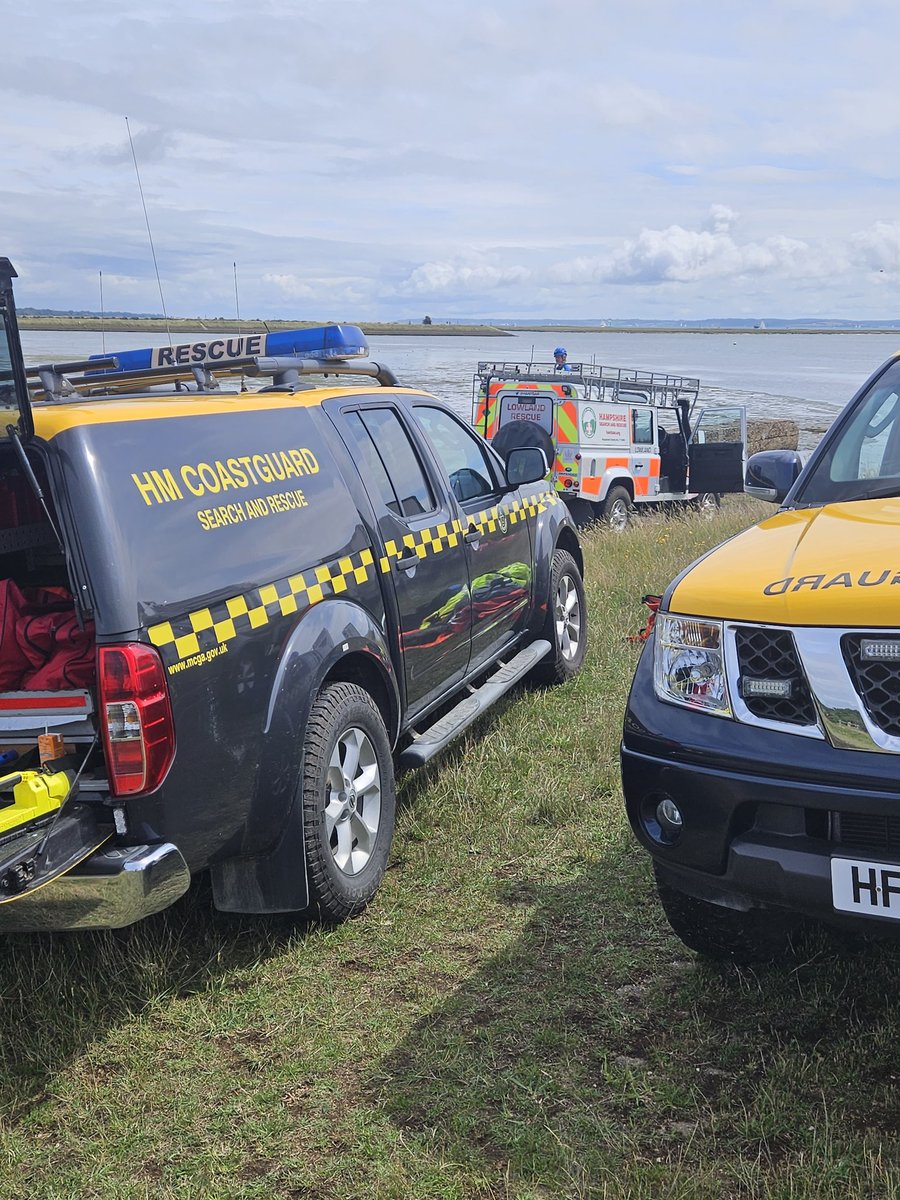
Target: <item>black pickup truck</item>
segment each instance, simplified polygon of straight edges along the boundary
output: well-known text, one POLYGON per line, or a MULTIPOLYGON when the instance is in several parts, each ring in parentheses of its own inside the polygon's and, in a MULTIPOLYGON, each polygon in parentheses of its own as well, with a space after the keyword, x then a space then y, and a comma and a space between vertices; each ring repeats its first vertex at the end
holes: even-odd
POLYGON ((447 407, 425 393, 400 387, 389 369, 368 360, 362 332, 348 326, 229 338, 26 369, 16 323, 10 262, 0 258, 0 602, 0 756, 0 930, 69 929, 124 926, 173 902, 197 871, 210 869, 216 906, 240 912, 315 911, 323 920, 343 920, 368 904, 382 879, 395 823, 394 765, 423 765, 526 674, 562 682, 580 670, 587 640, 582 557, 576 530, 548 480, 543 452, 519 447, 503 459, 447 407), (237 387, 261 376, 273 381, 253 391, 237 387))

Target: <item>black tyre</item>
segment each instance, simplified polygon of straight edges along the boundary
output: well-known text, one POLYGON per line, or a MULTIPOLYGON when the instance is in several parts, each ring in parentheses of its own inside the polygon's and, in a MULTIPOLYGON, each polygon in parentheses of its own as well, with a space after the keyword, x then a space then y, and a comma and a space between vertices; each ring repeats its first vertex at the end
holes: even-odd
POLYGON ((609 491, 603 503, 603 518, 609 528, 618 533, 624 532, 630 523, 633 515, 633 506, 629 491, 623 486, 615 484, 609 491))
POLYGON ((717 493, 709 492, 701 493, 692 501, 692 506, 699 514, 707 519, 710 519, 717 514, 721 506, 721 501, 720 497, 717 493))
POLYGON ((551 642, 551 651, 534 669, 533 676, 539 683, 560 684, 577 675, 583 666, 586 650, 586 609, 584 585, 578 565, 568 551, 557 549, 554 554, 551 565, 550 598, 547 617, 542 636, 551 642))
POLYGON ((510 450, 516 448, 529 447, 542 449, 549 467, 553 467, 555 456, 553 438, 543 427, 533 421, 517 420, 508 423, 500 428, 494 437, 491 444, 496 451, 505 461, 510 450))
POLYGON ((743 911, 727 908, 692 897, 675 889, 656 873, 656 888, 663 909, 672 929, 687 947, 708 958, 740 964, 771 960, 787 953, 791 945, 791 937, 799 922, 789 914, 757 909, 743 911))
POLYGON ((394 830, 396 806, 391 748, 382 716, 367 691, 348 682, 325 685, 312 706, 306 732, 302 781, 302 802, 311 912, 326 922, 338 923, 362 911, 375 895, 385 872, 394 830))

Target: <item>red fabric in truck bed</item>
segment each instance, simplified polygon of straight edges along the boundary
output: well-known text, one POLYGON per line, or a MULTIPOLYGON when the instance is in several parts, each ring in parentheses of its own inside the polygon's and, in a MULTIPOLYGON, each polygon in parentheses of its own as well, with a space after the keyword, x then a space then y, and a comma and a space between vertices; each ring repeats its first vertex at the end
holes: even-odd
POLYGON ((0 691, 25 690, 60 690, 91 687, 95 679, 94 626, 88 621, 83 628, 79 627, 71 594, 61 588, 20 588, 13 580, 1 580, 0 585, 0 691))

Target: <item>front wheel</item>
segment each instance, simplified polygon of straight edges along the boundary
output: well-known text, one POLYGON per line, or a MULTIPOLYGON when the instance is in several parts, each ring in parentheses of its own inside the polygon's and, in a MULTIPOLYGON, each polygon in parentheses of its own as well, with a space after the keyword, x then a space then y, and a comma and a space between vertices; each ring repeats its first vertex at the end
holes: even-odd
POLYGON ((586 650, 586 609, 584 585, 578 565, 568 551, 559 549, 554 553, 551 565, 550 600, 543 635, 551 644, 551 651, 534 669, 534 678, 542 683, 559 684, 577 675, 583 666, 586 650))
POLYGON ((307 726, 302 779, 304 838, 308 872, 310 911, 328 923, 339 923, 363 910, 374 896, 383 878, 393 837, 396 804, 391 749, 383 718, 367 691, 346 682, 326 685, 314 701, 307 726))
POLYGON ((633 508, 631 497, 627 489, 619 484, 610 489, 603 503, 603 517, 609 528, 618 533, 625 532, 632 518, 633 508))
POLYGON ((728 908, 693 897, 675 889, 656 872, 657 894, 671 928, 687 947, 708 958, 742 964, 770 960, 784 955, 790 948, 792 934, 798 923, 790 914, 758 909, 743 911, 728 908))

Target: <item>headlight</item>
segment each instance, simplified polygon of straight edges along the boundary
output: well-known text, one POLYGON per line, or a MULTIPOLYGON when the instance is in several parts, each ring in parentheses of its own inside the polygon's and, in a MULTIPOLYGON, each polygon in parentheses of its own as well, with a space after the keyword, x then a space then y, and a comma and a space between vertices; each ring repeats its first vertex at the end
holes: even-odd
POLYGON ((732 717, 725 672, 722 622, 659 613, 655 625, 654 685, 659 699, 717 715, 732 717))

